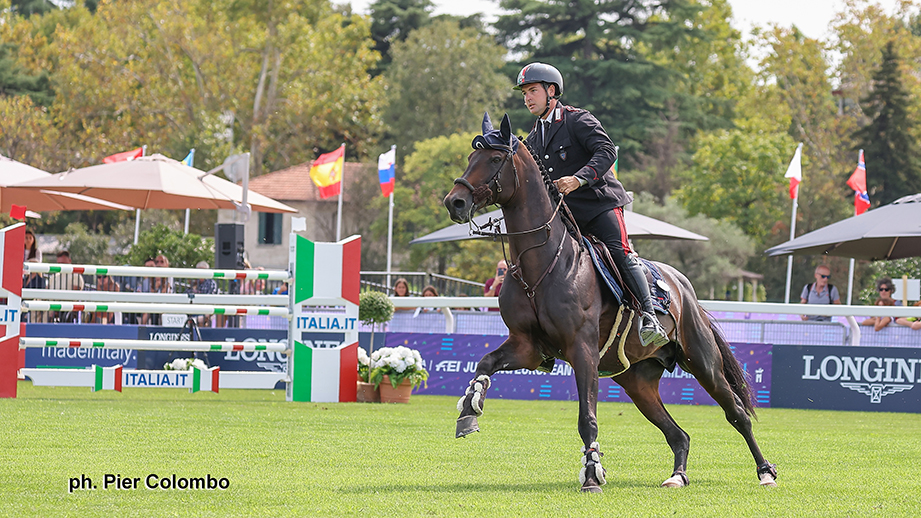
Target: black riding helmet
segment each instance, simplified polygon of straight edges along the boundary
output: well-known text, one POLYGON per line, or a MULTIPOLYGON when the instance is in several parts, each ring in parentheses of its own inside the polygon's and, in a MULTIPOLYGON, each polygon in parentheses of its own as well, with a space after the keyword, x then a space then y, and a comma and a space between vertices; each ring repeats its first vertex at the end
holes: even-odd
MULTIPOLYGON (((549 98, 558 99, 563 92, 563 79, 561 73, 554 67, 550 65, 536 62, 529 64, 522 68, 517 76, 516 85, 513 89, 520 90, 525 85, 535 83, 541 83, 548 94, 548 102, 547 109, 549 109, 549 98), (548 86, 552 83, 555 87, 555 95, 549 96, 548 86)), ((545 108, 544 114, 547 113, 545 108)))

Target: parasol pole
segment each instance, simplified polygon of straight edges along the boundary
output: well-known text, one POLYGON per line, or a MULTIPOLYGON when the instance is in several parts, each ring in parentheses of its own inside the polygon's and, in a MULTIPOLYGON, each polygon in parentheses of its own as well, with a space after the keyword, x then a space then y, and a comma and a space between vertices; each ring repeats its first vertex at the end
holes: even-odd
MULTIPOLYGON (((137 207, 136 214, 135 229, 133 245, 137 245, 139 236, 139 226, 141 209, 137 207)), ((146 156, 147 145, 142 145, 142 156, 146 156)))
MULTIPOLYGON (((344 152, 343 154, 343 169, 340 173, 340 189, 338 201, 337 216, 336 238, 336 242, 339 242, 341 238, 342 214, 343 201, 344 181, 344 152)), ((345 145, 344 142, 342 145, 343 149, 345 145)))

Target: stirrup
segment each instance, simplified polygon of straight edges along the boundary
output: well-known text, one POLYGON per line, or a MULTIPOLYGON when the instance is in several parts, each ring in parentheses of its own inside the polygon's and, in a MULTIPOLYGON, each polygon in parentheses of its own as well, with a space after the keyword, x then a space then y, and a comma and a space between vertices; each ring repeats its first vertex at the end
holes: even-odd
POLYGON ((664 329, 659 322, 656 316, 647 312, 643 312, 641 319, 640 337, 642 346, 645 347, 652 345, 657 348, 665 345, 670 341, 664 329))

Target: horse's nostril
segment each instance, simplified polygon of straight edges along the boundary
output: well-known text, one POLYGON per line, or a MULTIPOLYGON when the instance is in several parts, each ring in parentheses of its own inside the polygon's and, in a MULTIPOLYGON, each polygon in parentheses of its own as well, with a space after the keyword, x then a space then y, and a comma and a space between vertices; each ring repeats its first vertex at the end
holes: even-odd
POLYGON ((459 211, 465 208, 466 207, 466 203, 464 199, 457 198, 452 203, 455 209, 459 211))

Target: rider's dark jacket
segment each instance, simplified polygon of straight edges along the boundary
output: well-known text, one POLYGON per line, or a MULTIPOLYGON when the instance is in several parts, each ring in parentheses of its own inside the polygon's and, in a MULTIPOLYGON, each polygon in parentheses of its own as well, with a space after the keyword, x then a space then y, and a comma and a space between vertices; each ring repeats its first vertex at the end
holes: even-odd
POLYGON ((546 139, 546 146, 542 144, 540 118, 536 121, 526 140, 529 146, 536 151, 552 179, 557 180, 565 176, 574 176, 588 183, 565 196, 566 203, 581 227, 603 212, 628 204, 632 200, 610 170, 617 158, 615 146, 597 119, 586 110, 564 105, 558 102, 550 117, 546 139))

